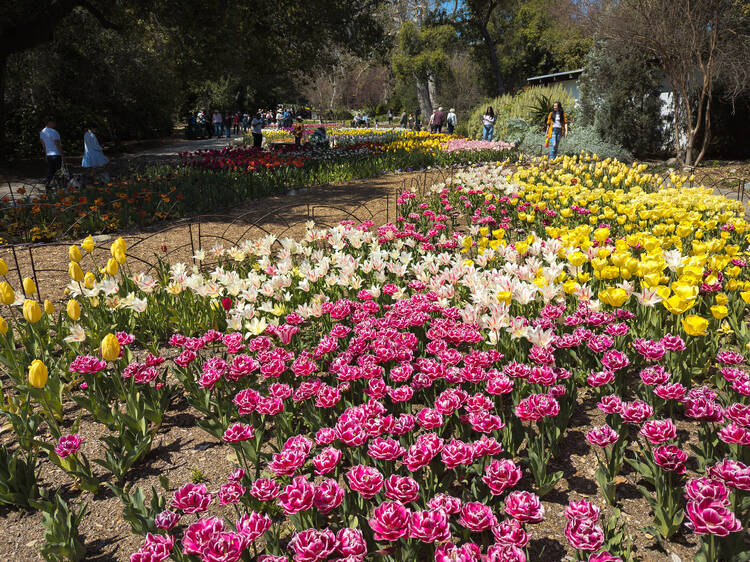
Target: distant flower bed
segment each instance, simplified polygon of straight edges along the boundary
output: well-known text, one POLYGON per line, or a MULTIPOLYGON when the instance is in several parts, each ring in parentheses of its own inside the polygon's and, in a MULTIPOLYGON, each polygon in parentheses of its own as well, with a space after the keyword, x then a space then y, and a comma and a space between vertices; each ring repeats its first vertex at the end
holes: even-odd
POLYGON ((446 152, 469 151, 494 150, 503 150, 515 148, 513 144, 502 141, 495 141, 473 140, 460 138, 456 139, 451 139, 440 145, 442 150, 446 152))

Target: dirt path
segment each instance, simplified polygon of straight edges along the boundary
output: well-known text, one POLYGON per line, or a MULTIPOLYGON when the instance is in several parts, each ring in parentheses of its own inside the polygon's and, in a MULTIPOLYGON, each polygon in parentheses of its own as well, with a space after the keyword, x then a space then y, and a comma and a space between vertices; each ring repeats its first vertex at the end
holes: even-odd
MULTIPOLYGON (((318 186, 280 196, 248 201, 245 205, 223 212, 178 220, 153 229, 96 236, 97 246, 92 255, 97 266, 101 268, 109 257, 109 245, 120 234, 127 242, 130 267, 135 271, 147 271, 153 267, 158 256, 171 263, 178 262, 192 263, 192 257, 199 248, 207 250, 216 245, 231 246, 245 240, 272 234, 278 237, 299 237, 304 235, 306 222, 311 220, 321 226, 333 226, 343 220, 373 221, 377 226, 396 219, 396 197, 404 188, 419 190, 445 179, 450 171, 431 171, 384 175, 377 178, 361 179, 328 186, 318 186)), ((45 244, 26 244, 0 248, 0 254, 10 269, 8 278, 15 287, 19 287, 21 278, 28 276, 35 278, 41 299, 62 300, 64 288, 69 281, 67 271, 69 241, 45 244)), ((82 266, 92 269, 94 265, 87 257, 82 266)))

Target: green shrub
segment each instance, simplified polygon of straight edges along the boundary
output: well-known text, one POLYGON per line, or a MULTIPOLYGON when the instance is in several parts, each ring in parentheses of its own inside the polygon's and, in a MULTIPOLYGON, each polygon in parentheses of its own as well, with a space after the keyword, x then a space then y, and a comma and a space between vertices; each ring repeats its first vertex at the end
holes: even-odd
POLYGON ((598 42, 589 54, 586 67, 580 79, 580 123, 585 126, 592 125, 603 139, 624 147, 638 155, 648 155, 661 152, 667 141, 669 130, 661 116, 662 102, 660 98, 661 76, 657 66, 635 45, 617 45, 612 42, 598 42))
MULTIPOLYGON (((575 155, 583 151, 587 153, 595 153, 601 158, 615 158, 624 162, 629 162, 633 160, 632 154, 621 146, 604 141, 593 127, 572 127, 569 131, 569 135, 562 139, 557 154, 564 155, 575 155)), ((549 154, 549 149, 544 146, 546 138, 544 132, 534 130, 529 128, 524 134, 520 142, 517 146, 522 153, 537 155, 549 154)))
POLYGON ((517 122, 513 124, 516 119, 524 119, 531 127, 543 130, 545 123, 547 105, 559 100, 568 115, 569 120, 573 121, 575 116, 575 99, 560 85, 560 84, 549 86, 536 86, 528 88, 514 95, 507 94, 494 99, 486 100, 472 110, 468 122, 468 137, 473 138, 481 138, 482 130, 482 117, 488 106, 492 106, 495 112, 496 118, 494 133, 494 140, 512 141, 508 135, 513 134, 517 126, 517 122), (540 118, 540 110, 545 115, 540 118))

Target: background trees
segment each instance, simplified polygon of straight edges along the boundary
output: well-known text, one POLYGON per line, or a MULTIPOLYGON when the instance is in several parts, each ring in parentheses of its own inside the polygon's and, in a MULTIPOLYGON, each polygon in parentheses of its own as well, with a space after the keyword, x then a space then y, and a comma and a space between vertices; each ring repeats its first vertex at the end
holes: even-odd
POLYGON ((349 112, 366 109, 378 115, 387 110, 430 113, 437 105, 457 107, 461 124, 479 106, 501 94, 516 94, 527 86, 527 77, 586 67, 581 84, 583 98, 576 125, 591 125, 602 138, 644 156, 668 147, 692 165, 716 149, 740 153, 742 132, 749 123, 750 0, 402 0, 202 0, 12 0, 0 13, 0 157, 39 155, 37 134, 47 115, 55 114, 65 142, 80 149, 80 136, 87 120, 96 122, 103 140, 111 142, 164 135, 188 112, 200 108, 232 111, 294 103, 310 103, 327 115, 348 118, 349 112), (674 91, 668 112, 677 117, 665 136, 657 106, 658 92, 674 91), (737 129, 736 136, 715 135, 718 118, 724 133, 737 129))

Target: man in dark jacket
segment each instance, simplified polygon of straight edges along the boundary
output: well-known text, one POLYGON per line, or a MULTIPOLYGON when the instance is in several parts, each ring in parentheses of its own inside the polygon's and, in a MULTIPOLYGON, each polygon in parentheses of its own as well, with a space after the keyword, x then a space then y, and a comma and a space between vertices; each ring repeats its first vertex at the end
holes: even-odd
POLYGON ((445 123, 445 114, 442 107, 439 107, 437 111, 435 112, 434 117, 434 125, 436 133, 442 133, 442 128, 445 123))

